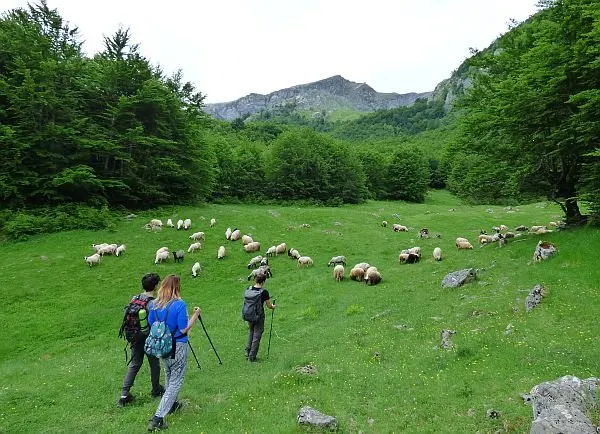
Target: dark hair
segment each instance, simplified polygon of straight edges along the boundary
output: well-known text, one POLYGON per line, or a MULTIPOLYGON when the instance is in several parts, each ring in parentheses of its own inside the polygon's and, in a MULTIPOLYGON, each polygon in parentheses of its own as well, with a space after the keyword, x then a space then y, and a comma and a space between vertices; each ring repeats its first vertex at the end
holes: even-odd
POLYGON ((260 272, 256 274, 255 281, 257 284, 261 284, 265 282, 267 278, 266 274, 264 272, 260 272))
POLYGON ((159 275, 155 273, 149 273, 145 275, 144 275, 141 280, 143 289, 146 291, 153 291, 160 281, 161 280, 159 275))

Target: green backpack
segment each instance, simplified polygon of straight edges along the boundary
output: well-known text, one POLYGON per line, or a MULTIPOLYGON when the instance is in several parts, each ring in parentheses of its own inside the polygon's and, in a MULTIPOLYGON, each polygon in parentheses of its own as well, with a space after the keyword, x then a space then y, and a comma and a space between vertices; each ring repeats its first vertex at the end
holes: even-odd
POLYGON ((173 337, 171 332, 166 323, 170 307, 170 302, 168 303, 165 315, 164 320, 160 320, 157 309, 152 309, 156 312, 157 320, 152 325, 148 337, 146 338, 144 350, 148 355, 156 357, 167 357, 171 355, 173 348, 173 337))

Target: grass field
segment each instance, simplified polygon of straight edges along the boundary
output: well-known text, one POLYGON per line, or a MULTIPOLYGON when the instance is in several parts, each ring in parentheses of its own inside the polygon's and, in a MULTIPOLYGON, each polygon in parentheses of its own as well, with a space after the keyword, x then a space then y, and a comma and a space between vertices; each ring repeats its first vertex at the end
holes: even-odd
POLYGON ((337 208, 240 205, 213 205, 157 211, 126 220, 113 231, 75 231, 35 237, 26 242, 3 244, 0 271, 3 278, 2 338, 0 344, 0 432, 143 432, 159 401, 150 397, 149 370, 145 363, 132 390, 137 397, 135 404, 119 409, 116 404, 125 370, 123 342, 117 338, 123 307, 140 288, 140 276, 149 271, 182 275, 182 295, 188 306, 201 305, 202 318, 223 362, 220 366, 199 324, 189 338, 203 367, 199 370, 190 354, 187 376, 180 396, 186 407, 168 418, 169 432, 242 433, 302 433, 295 420, 299 409, 306 404, 338 418, 340 433, 436 432, 529 432, 532 415, 518 394, 529 392, 534 385, 568 374, 584 378, 599 375, 599 281, 600 231, 588 228, 520 238, 501 249, 494 245, 480 248, 475 245, 480 228, 542 224, 560 218, 560 210, 553 204, 542 203, 516 207, 509 212, 501 207, 466 206, 445 192, 434 192, 424 204, 377 202, 337 208), (260 363, 248 364, 243 356, 247 329, 240 317, 243 290, 248 284, 246 263, 253 255, 244 252, 240 242, 225 241, 224 232, 229 225, 252 235, 265 249, 282 241, 314 259, 314 267, 300 269, 285 255, 270 260, 274 276, 265 285, 276 299, 270 358, 266 359, 271 315, 267 310, 266 330, 259 353, 260 363), (153 234, 141 228, 145 222, 152 218, 192 218, 192 231, 204 230, 208 236, 200 252, 186 255, 185 262, 154 265, 154 253, 160 246, 188 249, 190 233, 167 228, 153 234), (374 288, 347 279, 337 284, 327 263, 331 256, 342 254, 347 257, 346 277, 353 264, 365 261, 378 266, 384 282, 374 288), (100 265, 89 269, 82 257, 91 254, 91 243, 127 243, 123 257, 105 257, 100 265), (442 289, 439 284, 446 273, 468 267, 481 268, 478 280, 459 289, 442 289), (560 252, 549 261, 532 265, 531 258, 539 238, 557 243, 560 252), (540 306, 527 314, 523 300, 537 282, 544 284, 549 292, 540 306), (397 259, 400 249, 421 245, 424 257, 419 264, 399 265, 397 259), (453 350, 440 350, 440 331, 446 327, 455 330, 453 350), (410 233, 395 233, 379 225, 383 219, 408 225, 410 233), (459 252, 453 247, 456 236, 467 236, 476 248, 459 252), (314 364, 318 374, 309 377, 295 372, 294 367, 314 364), (424 226, 442 237, 419 241, 416 233, 424 226), (204 267, 201 276, 193 280, 189 269, 197 259, 204 267), (441 246, 446 258, 438 264, 430 255, 435 246, 441 246), (218 245, 227 247, 227 256, 221 262, 216 259, 218 245), (502 413, 496 420, 485 416, 489 408, 502 413), (216 229, 207 227, 211 217, 218 219, 216 229))

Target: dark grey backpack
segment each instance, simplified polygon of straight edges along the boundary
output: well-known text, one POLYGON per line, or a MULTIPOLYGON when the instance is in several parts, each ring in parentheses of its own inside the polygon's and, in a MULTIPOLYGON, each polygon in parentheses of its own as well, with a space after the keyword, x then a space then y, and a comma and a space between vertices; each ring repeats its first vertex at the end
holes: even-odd
POLYGON ((243 320, 250 322, 255 322, 265 317, 263 304, 262 299, 262 289, 256 289, 251 286, 245 290, 244 295, 244 301, 242 309, 242 316, 243 320))

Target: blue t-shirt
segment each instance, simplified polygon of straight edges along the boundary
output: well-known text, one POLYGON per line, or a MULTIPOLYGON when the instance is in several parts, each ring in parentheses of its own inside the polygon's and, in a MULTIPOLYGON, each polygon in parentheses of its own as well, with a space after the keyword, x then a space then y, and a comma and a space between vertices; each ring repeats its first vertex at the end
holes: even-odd
POLYGON ((187 343, 188 341, 187 335, 185 336, 181 336, 181 330, 186 328, 188 324, 188 319, 186 303, 180 299, 169 302, 165 308, 157 309, 154 308, 155 299, 149 306, 149 314, 148 319, 150 326, 156 321, 164 321, 166 315, 167 317, 166 323, 175 339, 176 342, 180 342, 187 343), (167 308, 168 310, 168 317, 167 314, 167 308))

